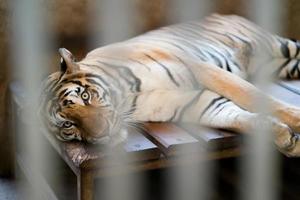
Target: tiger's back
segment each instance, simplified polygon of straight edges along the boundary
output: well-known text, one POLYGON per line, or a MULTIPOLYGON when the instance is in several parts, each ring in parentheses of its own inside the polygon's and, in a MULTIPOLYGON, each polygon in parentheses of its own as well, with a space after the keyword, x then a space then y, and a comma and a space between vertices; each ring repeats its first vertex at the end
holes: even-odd
MULTIPOLYGON (((199 22, 191 22, 164 27, 160 29, 152 31, 127 41, 106 46, 91 51, 83 61, 94 59, 100 59, 104 56, 126 60, 136 61, 142 64, 149 63, 148 68, 156 69, 155 61, 163 61, 167 60, 170 62, 164 64, 172 71, 171 75, 177 74, 176 71, 182 73, 185 69, 181 65, 180 55, 190 56, 199 61, 211 63, 223 69, 231 72, 246 79, 248 71, 248 67, 251 61, 256 55, 261 55, 263 51, 267 57, 274 55, 277 47, 273 47, 276 42, 276 37, 249 21, 237 16, 223 16, 215 14, 199 22)), ((129 64, 133 71, 139 71, 138 66, 133 65, 133 67, 129 64)), ((178 76, 177 78, 179 82, 184 82, 178 76)), ((183 74, 190 80, 193 78, 183 74)), ((145 70, 140 74, 146 74, 145 70)), ((176 79, 176 77, 168 77, 172 79, 176 79)))

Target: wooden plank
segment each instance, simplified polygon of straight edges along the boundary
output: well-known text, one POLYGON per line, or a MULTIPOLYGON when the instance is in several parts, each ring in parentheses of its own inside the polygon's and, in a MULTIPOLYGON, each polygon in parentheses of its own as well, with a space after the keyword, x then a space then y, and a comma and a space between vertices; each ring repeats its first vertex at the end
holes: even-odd
POLYGON ((225 149, 229 148, 236 147, 240 144, 242 139, 242 135, 238 133, 235 133, 227 131, 214 129, 209 128, 200 126, 201 125, 193 124, 186 123, 184 124, 180 124, 180 126, 186 130, 194 136, 201 142, 202 142, 203 146, 209 150, 216 150, 225 149))
POLYGON ((67 142, 63 142, 58 140, 50 133, 46 133, 46 136, 51 143, 72 169, 75 173, 79 173, 78 168, 100 168, 111 164, 118 163, 118 161, 108 157, 120 157, 120 156, 128 158, 127 162, 128 161, 133 162, 146 160, 157 159, 159 158, 161 153, 158 147, 143 135, 135 131, 131 131, 128 135, 128 139, 120 147, 113 150, 105 150, 103 146, 88 144, 76 141, 67 142))
POLYGON ((231 149, 226 149, 218 151, 208 152, 205 154, 196 154, 198 153, 185 154, 184 157, 186 159, 182 159, 182 156, 178 156, 164 157, 158 159, 142 162, 130 163, 127 165, 123 165, 122 167, 116 166, 108 167, 95 170, 95 176, 100 177, 114 176, 130 172, 137 172, 151 170, 167 168, 171 167, 188 165, 193 164, 198 164, 205 161, 214 160, 225 159, 240 156, 241 152, 240 148, 229 148, 231 149))
POLYGON ((166 156, 170 156, 189 153, 199 151, 201 147, 199 141, 188 133, 183 129, 173 124, 169 123, 146 123, 145 126, 148 137, 156 144, 158 145, 158 146, 166 156))
POLYGON ((82 161, 79 166, 81 169, 90 170, 96 170, 104 168, 124 168, 124 166, 134 163, 147 161, 156 160, 160 159, 161 155, 160 149, 147 138, 136 130, 131 130, 128 135, 127 141, 123 144, 118 146, 111 149, 107 149, 103 150, 98 148, 97 145, 89 145, 88 150, 88 155, 95 151, 95 155, 99 154, 98 158, 87 160, 82 161))
POLYGON ((142 134, 137 132, 138 131, 131 131, 128 136, 128 139, 123 148, 126 153, 130 153, 131 154, 130 156, 140 161, 153 159, 157 159, 160 157, 161 153, 158 147, 142 134))

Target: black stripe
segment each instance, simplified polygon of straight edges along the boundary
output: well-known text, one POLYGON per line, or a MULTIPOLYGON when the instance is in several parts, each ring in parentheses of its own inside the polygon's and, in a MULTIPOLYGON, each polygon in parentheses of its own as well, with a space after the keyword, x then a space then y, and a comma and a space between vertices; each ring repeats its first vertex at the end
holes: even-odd
POLYGON ((45 84, 49 81, 46 80, 46 82, 43 82, 43 85, 47 86, 44 88, 44 91, 52 91, 53 88, 57 86, 56 85, 58 82, 58 80, 56 79, 52 80, 51 79, 51 83, 50 81, 47 85, 45 84))
POLYGON ((61 96, 65 94, 65 93, 68 89, 67 88, 63 90, 58 94, 58 98, 62 97, 61 96))
POLYGON ((300 70, 298 66, 296 69, 298 73, 298 77, 296 78, 300 78, 300 70))
MULTIPOLYGON (((263 41, 265 45, 267 41, 270 41, 270 34, 266 34, 266 32, 264 30, 255 28, 255 30, 250 29, 253 27, 254 29, 254 26, 246 26, 245 24, 241 23, 238 22, 239 25, 243 27, 250 32, 254 33, 253 34, 253 36, 259 43, 259 41, 263 41)), ((269 50, 271 50, 270 45, 268 45, 269 50)))
POLYGON ((188 71, 190 75, 192 83, 194 87, 195 88, 199 88, 199 84, 193 73, 186 63, 181 59, 177 56, 173 54, 170 55, 172 55, 179 60, 188 71))
POLYGON ((218 101, 222 99, 224 99, 224 97, 219 97, 214 99, 209 103, 209 104, 203 111, 200 115, 198 119, 198 122, 202 117, 205 113, 206 113, 208 109, 218 101))
MULTIPOLYGON (((246 40, 242 38, 237 35, 231 34, 232 36, 238 39, 249 46, 251 49, 252 51, 253 49, 252 44, 248 41, 246 41, 246 40)), ((240 30, 237 31, 242 35, 243 35, 247 38, 248 38, 250 37, 246 35, 240 30)))
MULTIPOLYGON (((235 43, 235 42, 229 35, 224 32, 225 33, 221 33, 215 30, 211 29, 207 28, 209 27, 201 26, 202 28, 206 30, 206 32, 213 33, 219 36, 222 36, 230 40, 235 43)), ((228 46, 227 43, 226 46, 228 46)))
POLYGON ((77 73, 79 74, 74 74, 69 76, 60 82, 66 81, 72 79, 81 78, 85 77, 86 74, 84 73, 77 73))
POLYGON ((214 116, 218 115, 224 108, 225 107, 224 103, 225 104, 229 102, 231 101, 227 99, 226 100, 220 103, 216 106, 212 112, 218 109, 220 106, 224 105, 220 110, 215 113, 214 116))
MULTIPOLYGON (((222 34, 224 35, 222 35, 217 32, 215 32, 211 31, 213 32, 209 34, 211 35, 203 35, 202 37, 207 40, 212 42, 216 42, 211 39, 212 35, 218 35, 220 38, 220 36, 228 39, 232 42, 234 43, 235 41, 227 35, 222 34), (208 36, 210 37, 207 37, 208 36)), ((233 48, 229 46, 228 43, 227 43, 221 39, 219 39, 216 41, 222 44, 226 47, 229 48, 233 48)), ((207 30, 206 32, 208 32, 207 30)), ((223 50, 225 50, 224 48, 223 50)))
POLYGON ((130 58, 129 60, 133 62, 135 62, 143 66, 149 71, 151 71, 150 67, 140 61, 136 60, 137 59, 130 58))
POLYGON ((221 102, 216 106, 214 110, 218 109, 220 106, 230 101, 231 100, 226 99, 225 101, 221 102))
POLYGON ((299 92, 298 88, 295 88, 290 86, 284 82, 280 81, 282 82, 278 82, 277 84, 287 89, 288 90, 293 91, 291 92, 298 94, 296 95, 300 95, 300 90, 299 92))
POLYGON ((100 76, 95 74, 89 73, 87 73, 85 77, 86 78, 96 78, 100 80, 100 81, 108 87, 111 85, 100 76))
POLYGON ((240 65, 234 60, 230 60, 234 65, 235 66, 240 70, 242 70, 240 65))
POLYGON ((133 100, 132 103, 131 107, 129 111, 129 113, 133 113, 136 109, 136 104, 138 99, 138 95, 135 95, 133 100))
POLYGON ((292 42, 296 43, 297 41, 297 39, 293 38, 289 38, 292 42))
POLYGON ((281 45, 281 47, 280 48, 282 53, 285 58, 290 58, 290 52, 288 46, 288 42, 284 42, 286 43, 280 41, 281 45))
POLYGON ((68 91, 68 92, 64 94, 63 98, 69 95, 72 91, 68 91))
POLYGON ((62 83, 68 84, 66 83, 72 83, 78 85, 82 87, 86 87, 85 86, 80 80, 64 80, 62 83))
POLYGON ((64 80, 55 88, 53 92, 56 94, 59 90, 61 88, 66 84, 71 83, 78 85, 82 87, 86 87, 85 86, 81 81, 77 80, 72 80, 66 79, 64 80))
POLYGON ((166 121, 171 122, 175 119, 175 118, 179 109, 180 108, 176 108, 172 116, 166 121))
POLYGON ((122 79, 130 85, 130 90, 133 92, 139 92, 140 90, 141 84, 141 80, 137 77, 134 74, 128 67, 124 66, 115 65, 113 64, 101 61, 98 61, 98 62, 108 66, 117 71, 120 77, 122 77, 122 79), (128 79, 130 78, 134 79, 132 80, 128 79))
POLYGON ((180 114, 178 118, 178 121, 181 121, 183 116, 187 109, 199 100, 199 98, 204 91, 205 90, 202 90, 197 93, 199 94, 197 94, 193 97, 191 101, 190 101, 181 109, 180 114))
MULTIPOLYGON (((215 113, 213 117, 217 116, 222 110, 223 112, 223 110, 226 106, 225 104, 221 109, 217 110, 219 111, 215 113)), ((228 102, 223 102, 226 103, 228 102)))
POLYGON ((90 67, 94 67, 100 70, 108 77, 113 78, 113 75, 109 73, 104 69, 100 66, 96 65, 82 63, 82 65, 84 65, 90 67))
POLYGON ((296 58, 299 54, 300 50, 300 43, 298 40, 295 45, 296 45, 296 52, 295 56, 296 58))
POLYGON ((169 77, 176 86, 179 87, 180 85, 174 78, 173 76, 167 67, 151 56, 147 54, 143 54, 153 61, 162 67, 166 72, 169 77))
POLYGON ((292 59, 290 59, 286 59, 288 60, 284 61, 284 64, 283 62, 275 72, 275 74, 279 75, 282 69, 286 67, 287 63, 288 65, 291 60, 292 59))
POLYGON ((281 65, 280 66, 275 72, 278 76, 279 75, 283 68, 287 66, 286 65, 292 60, 290 59, 288 59, 281 65))
POLYGON ((289 73, 288 71, 285 78, 288 80, 292 79, 291 78, 290 74, 289 73))
POLYGON ((63 77, 63 75, 66 73, 62 73, 62 71, 57 81, 57 83, 59 83, 63 77))
POLYGON ((225 60, 226 66, 226 70, 230 72, 232 72, 232 71, 227 60, 225 60))
POLYGON ((299 64, 300 60, 297 60, 292 69, 290 72, 293 77, 295 73, 296 72, 298 67, 299 67, 299 64))
POLYGON ((63 101, 63 106, 67 106, 67 104, 69 108, 70 106, 68 105, 75 104, 72 100, 68 100, 66 99, 64 100, 63 101))
POLYGON ((103 87, 103 85, 92 79, 88 78, 84 80, 86 80, 86 81, 92 84, 99 86, 101 89, 102 87, 103 92, 107 94, 108 94, 108 92, 107 88, 103 87))
POLYGON ((108 86, 110 85, 100 76, 92 73, 78 73, 80 74, 75 74, 67 77, 59 83, 64 83, 69 82, 69 80, 84 78, 92 77, 97 78, 102 81, 102 82, 108 86))
POLYGON ((50 87, 47 87, 47 91, 49 92, 54 91, 56 91, 62 87, 63 86, 59 85, 62 75, 61 77, 60 75, 59 79, 56 79, 52 82, 50 82, 54 84, 50 86, 52 87, 48 86, 50 87), (56 83, 53 83, 54 82, 56 83))
POLYGON ((225 101, 220 102, 211 110, 209 114, 211 114, 216 111, 219 107, 225 103, 226 103, 230 100, 226 99, 225 100, 225 101))
POLYGON ((220 67, 222 67, 222 63, 220 59, 215 55, 208 51, 206 51, 212 58, 212 59, 216 61, 216 65, 220 67))
MULTIPOLYGON (((117 87, 121 89, 123 85, 120 83, 119 79, 116 78, 115 75, 111 74, 101 67, 100 69, 102 70, 105 75, 110 78, 110 81, 115 81, 113 82, 119 86, 117 87)), ((108 65, 98 60, 97 62, 106 66, 108 65)))

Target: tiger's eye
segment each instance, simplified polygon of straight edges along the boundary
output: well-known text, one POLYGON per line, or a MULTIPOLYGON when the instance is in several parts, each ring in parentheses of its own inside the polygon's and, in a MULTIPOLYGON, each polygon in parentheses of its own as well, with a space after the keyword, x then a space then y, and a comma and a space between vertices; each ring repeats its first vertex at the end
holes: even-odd
POLYGON ((66 128, 70 128, 73 124, 73 123, 69 121, 65 121, 63 124, 63 127, 66 128))
POLYGON ((81 98, 86 101, 89 100, 90 96, 88 92, 84 92, 81 94, 81 98))

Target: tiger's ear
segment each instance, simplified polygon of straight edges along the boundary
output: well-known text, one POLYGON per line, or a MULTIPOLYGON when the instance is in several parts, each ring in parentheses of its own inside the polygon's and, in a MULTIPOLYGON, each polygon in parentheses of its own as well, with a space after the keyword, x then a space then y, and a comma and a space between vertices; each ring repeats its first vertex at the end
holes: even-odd
POLYGON ((71 52, 64 48, 60 48, 59 50, 60 56, 61 54, 61 58, 60 71, 63 73, 70 74, 75 72, 79 70, 79 65, 74 61, 76 61, 74 56, 73 56, 71 52))

